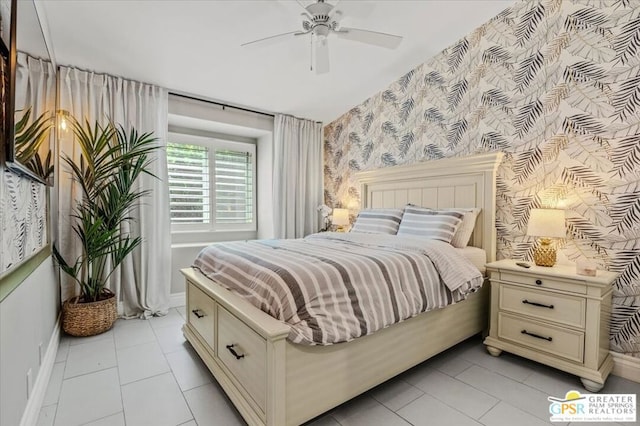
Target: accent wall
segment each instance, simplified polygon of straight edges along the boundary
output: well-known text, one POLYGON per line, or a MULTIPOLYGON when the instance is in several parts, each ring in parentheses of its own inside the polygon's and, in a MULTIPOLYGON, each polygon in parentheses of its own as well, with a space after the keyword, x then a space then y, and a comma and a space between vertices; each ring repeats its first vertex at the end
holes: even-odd
POLYGON ((353 207, 359 203, 359 188, 352 174, 362 170, 500 150, 507 154, 498 172, 497 214, 498 258, 531 259, 535 240, 525 235, 531 208, 554 207, 566 209, 567 237, 561 244, 560 257, 564 260, 592 259, 600 268, 621 273, 615 284, 611 329, 611 346, 614 351, 640 357, 640 3, 634 0, 533 0, 519 2, 416 68, 406 73, 384 90, 344 114, 325 128, 325 198, 327 205, 353 207))

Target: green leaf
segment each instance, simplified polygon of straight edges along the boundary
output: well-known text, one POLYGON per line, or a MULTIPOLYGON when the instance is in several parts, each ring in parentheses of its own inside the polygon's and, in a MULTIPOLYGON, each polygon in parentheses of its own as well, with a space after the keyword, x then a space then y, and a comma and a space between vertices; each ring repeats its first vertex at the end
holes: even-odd
POLYGON ((49 139, 50 132, 54 125, 53 115, 49 112, 44 112, 30 124, 29 123, 31 116, 31 108, 27 108, 22 117, 14 126, 15 136, 15 142, 16 160, 24 165, 35 174, 46 181, 53 171, 53 166, 51 163, 51 150, 47 152, 48 163, 43 163, 39 151, 44 142, 49 139))

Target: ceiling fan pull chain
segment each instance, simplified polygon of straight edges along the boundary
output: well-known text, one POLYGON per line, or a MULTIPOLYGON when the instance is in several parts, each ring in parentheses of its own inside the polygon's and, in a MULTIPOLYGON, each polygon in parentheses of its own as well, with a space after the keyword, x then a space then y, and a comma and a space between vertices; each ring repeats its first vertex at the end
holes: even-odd
POLYGON ((313 71, 314 69, 313 58, 314 54, 313 49, 313 34, 311 34, 309 38, 310 40, 310 50, 309 48, 310 56, 310 71, 313 71))

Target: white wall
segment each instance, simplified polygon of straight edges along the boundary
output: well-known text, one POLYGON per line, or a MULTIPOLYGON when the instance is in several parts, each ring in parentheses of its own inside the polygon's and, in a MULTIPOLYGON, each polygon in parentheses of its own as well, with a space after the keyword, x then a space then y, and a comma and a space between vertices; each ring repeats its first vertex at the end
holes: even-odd
POLYGON ((29 397, 29 387, 34 385, 40 370, 41 364, 55 327, 59 309, 59 288, 53 266, 52 258, 49 256, 10 294, 0 304, 0 425, 19 425, 29 397), (27 374, 31 369, 31 379, 28 385, 27 374))

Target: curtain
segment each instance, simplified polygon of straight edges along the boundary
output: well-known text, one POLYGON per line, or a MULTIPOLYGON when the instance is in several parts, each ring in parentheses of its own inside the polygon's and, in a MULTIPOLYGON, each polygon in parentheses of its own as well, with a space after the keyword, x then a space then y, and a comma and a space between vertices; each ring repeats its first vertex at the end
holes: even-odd
POLYGON ((273 177, 275 238, 301 238, 307 235, 318 231, 319 223, 317 207, 323 202, 323 178, 322 174, 323 162, 322 135, 322 124, 316 122, 278 114, 275 116, 274 137, 274 152, 273 177))
MULTIPOLYGON (((47 192, 44 186, 9 170, 0 165, 0 274, 19 264, 48 243, 47 235, 51 225, 47 220, 47 192)), ((30 110, 29 126, 42 115, 46 117, 53 117, 55 106, 56 85, 55 70, 50 62, 18 52, 17 57, 15 101, 16 114, 15 115, 16 123, 30 110)), ((51 130, 49 139, 42 142, 39 153, 43 162, 53 145, 53 132, 51 130)), ((4 149, 4 139, 0 145, 4 149)), ((8 114, 15 114, 12 109, 8 114)), ((3 74, 5 70, 4 64, 2 70, 3 74)))
MULTIPOLYGON (((152 132, 161 148, 154 152, 150 172, 159 179, 144 175, 137 183, 141 188, 151 191, 150 195, 139 200, 131 215, 135 220, 129 224, 123 224, 122 232, 130 232, 133 237, 140 236, 143 242, 121 265, 119 271, 113 274, 109 286, 122 304, 122 314, 126 317, 145 317, 167 314, 170 290, 171 264, 169 197, 166 152, 168 109, 168 94, 166 90, 155 86, 108 75, 90 72, 68 67, 59 67, 59 108, 83 123, 86 119, 92 126, 96 121, 103 125, 111 120, 127 129, 134 127, 139 133, 152 132)), ((72 231, 70 214, 81 192, 76 188, 62 162, 56 171, 59 200, 60 228, 58 234, 59 247, 64 257, 75 260, 79 249, 76 238, 72 231)), ((66 154, 77 160, 81 154, 74 144, 72 131, 60 131, 59 144, 59 154, 66 154)), ((75 294, 75 289, 68 280, 62 289, 62 301, 75 294)))
MULTIPOLYGON (((53 113, 55 106, 56 76, 51 62, 30 56, 22 52, 18 52, 17 56, 15 100, 15 106, 16 110, 25 111, 30 108, 32 121, 43 113, 53 113)), ((19 113, 16 118, 19 119, 23 115, 19 113)))

